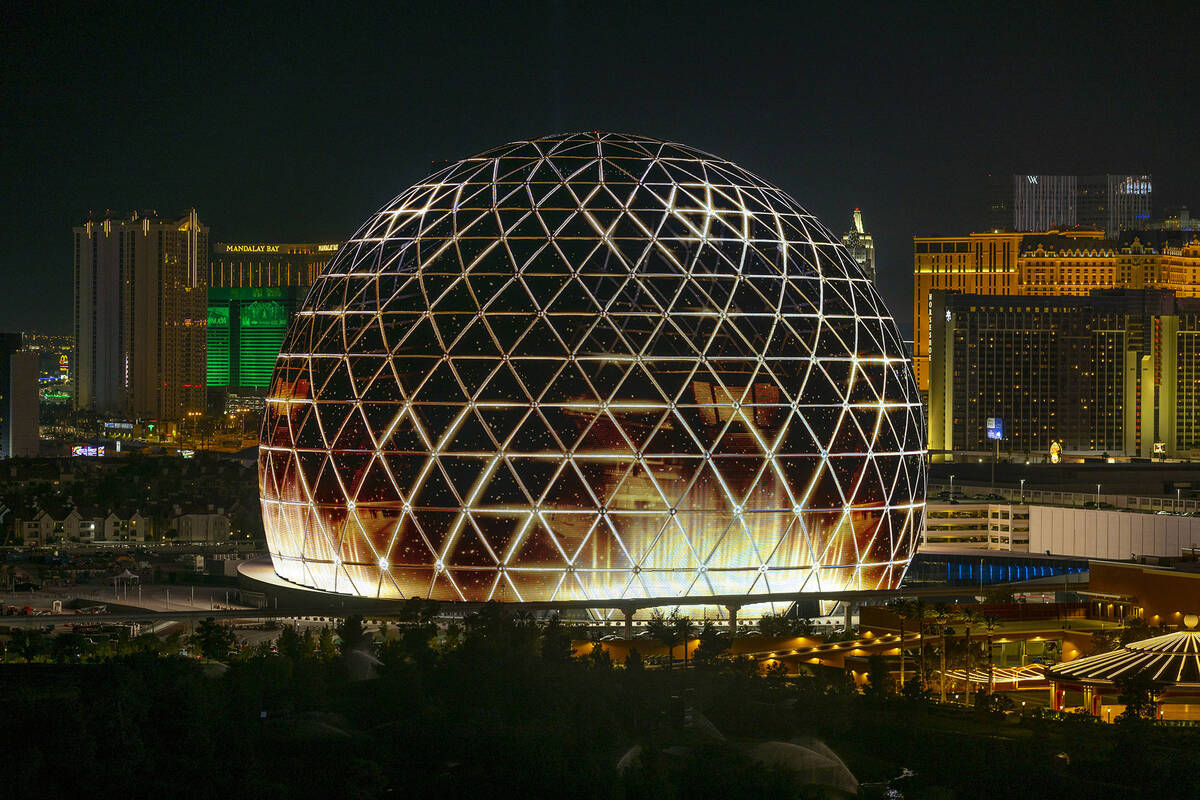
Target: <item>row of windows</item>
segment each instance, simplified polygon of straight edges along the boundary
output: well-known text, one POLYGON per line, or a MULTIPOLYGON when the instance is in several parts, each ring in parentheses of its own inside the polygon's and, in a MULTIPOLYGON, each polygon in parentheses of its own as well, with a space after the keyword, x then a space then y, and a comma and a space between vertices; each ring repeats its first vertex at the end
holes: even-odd
POLYGON ((970 241, 965 242, 934 242, 930 243, 924 242, 918 242, 914 243, 914 252, 919 254, 930 253, 970 253, 970 241))

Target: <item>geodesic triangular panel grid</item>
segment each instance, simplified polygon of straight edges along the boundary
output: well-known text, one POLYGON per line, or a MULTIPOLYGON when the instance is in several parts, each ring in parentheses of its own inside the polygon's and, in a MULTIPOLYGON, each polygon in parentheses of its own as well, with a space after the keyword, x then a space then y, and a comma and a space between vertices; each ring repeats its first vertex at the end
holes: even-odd
POLYGON ((261 438, 260 485, 268 544, 278 575, 302 585, 359 595, 477 601, 663 598, 897 586, 911 556, 924 511, 924 427, 919 395, 898 333, 878 294, 830 232, 781 191, 725 160, 676 144, 623 135, 588 133, 512 143, 447 167, 404 192, 363 226, 321 274, 289 331, 277 364, 261 438))

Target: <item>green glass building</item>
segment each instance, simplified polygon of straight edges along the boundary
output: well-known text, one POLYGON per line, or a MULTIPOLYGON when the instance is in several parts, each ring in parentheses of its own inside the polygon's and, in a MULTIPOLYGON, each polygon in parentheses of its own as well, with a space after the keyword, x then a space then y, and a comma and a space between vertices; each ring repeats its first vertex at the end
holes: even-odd
POLYGON ((241 407, 257 407, 268 390, 274 365, 290 319, 319 273, 341 246, 337 243, 219 243, 213 245, 208 289, 207 373, 210 409, 215 411, 241 407))
POLYGON ((306 287, 250 287, 246 288, 209 288, 207 385, 212 389, 221 389, 238 394, 262 394, 269 386, 272 370, 291 316, 306 291, 306 287))

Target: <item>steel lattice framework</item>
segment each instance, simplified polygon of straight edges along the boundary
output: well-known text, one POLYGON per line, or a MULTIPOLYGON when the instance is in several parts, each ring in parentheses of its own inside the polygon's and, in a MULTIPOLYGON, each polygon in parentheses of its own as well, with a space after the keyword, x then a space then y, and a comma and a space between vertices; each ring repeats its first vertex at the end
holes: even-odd
POLYGON ((511 143, 447 167, 411 187, 366 222, 321 274, 290 329, 277 363, 261 435, 260 484, 268 544, 279 576, 306 586, 358 595, 476 601, 682 597, 897 586, 911 557, 925 509, 924 426, 920 398, 901 339, 883 301, 835 236, 783 192, 726 160, 674 143, 623 135, 589 132, 511 143))

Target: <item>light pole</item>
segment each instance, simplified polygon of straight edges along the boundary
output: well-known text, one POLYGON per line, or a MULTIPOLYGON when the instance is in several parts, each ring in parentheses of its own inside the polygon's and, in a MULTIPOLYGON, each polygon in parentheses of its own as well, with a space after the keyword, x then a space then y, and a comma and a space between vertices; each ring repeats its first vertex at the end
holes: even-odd
POLYGON ((993 439, 994 445, 994 450, 991 468, 991 493, 995 493, 995 481, 996 465, 998 461, 999 453, 999 443, 1000 439, 998 435, 997 437, 993 439))
POLYGON ((953 500, 954 498, 954 483, 955 475, 951 474, 949 477, 950 479, 950 499, 953 500))
POLYGON ((1100 498, 1101 484, 1097 482, 1096 487, 1096 508, 1098 512, 1100 509, 1100 498))

